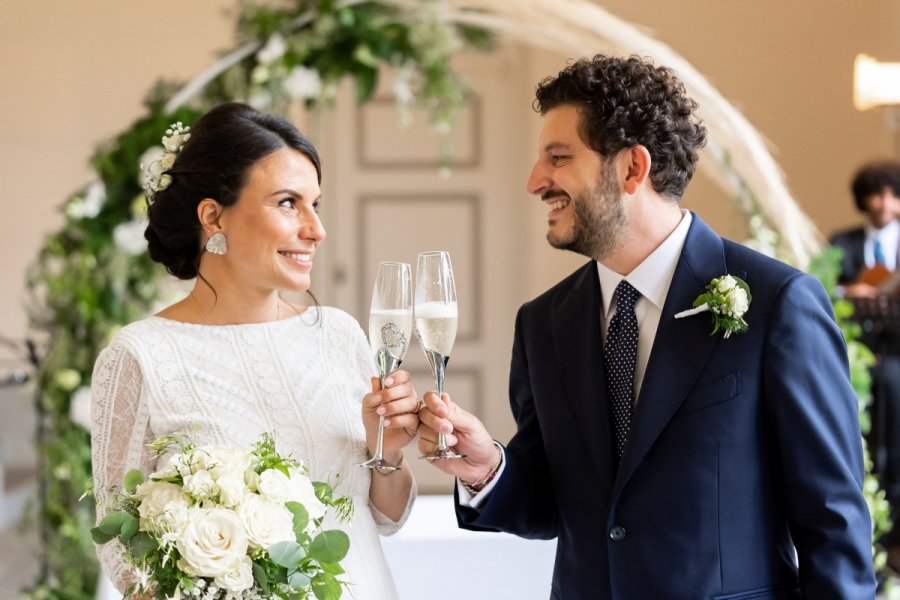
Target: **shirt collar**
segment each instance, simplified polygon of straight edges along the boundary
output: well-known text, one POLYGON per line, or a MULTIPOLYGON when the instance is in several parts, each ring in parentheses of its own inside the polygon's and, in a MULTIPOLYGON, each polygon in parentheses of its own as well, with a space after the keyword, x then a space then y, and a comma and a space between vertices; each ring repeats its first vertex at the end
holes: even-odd
POLYGON ((645 298, 661 311, 663 306, 692 221, 692 213, 682 208, 682 219, 673 232, 628 275, 624 276, 613 271, 599 262, 596 263, 601 287, 603 304, 603 314, 606 318, 612 305, 614 292, 621 280, 625 279, 645 298))
POLYGON ((867 223, 864 228, 867 240, 872 240, 877 239, 883 243, 896 240, 900 237, 900 221, 894 220, 881 229, 874 228, 871 224, 867 223))

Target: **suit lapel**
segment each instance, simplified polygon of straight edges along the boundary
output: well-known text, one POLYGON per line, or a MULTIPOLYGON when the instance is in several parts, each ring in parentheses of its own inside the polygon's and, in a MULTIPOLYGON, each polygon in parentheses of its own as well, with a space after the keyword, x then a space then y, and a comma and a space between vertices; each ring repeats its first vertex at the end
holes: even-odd
POLYGON ((673 318, 676 313, 689 308, 711 279, 727 273, 722 241, 698 216, 694 216, 666 298, 633 417, 631 433, 618 470, 613 492, 613 502, 634 471, 689 392, 722 336, 711 336, 710 317, 706 313, 680 319, 673 318))
POLYGON ((601 476, 601 481, 608 490, 612 488, 614 468, 608 400, 602 356, 602 347, 600 317, 601 307, 600 287, 595 264, 592 260, 581 269, 580 275, 567 293, 561 294, 555 302, 551 316, 554 348, 562 378, 561 384, 566 392, 564 400, 572 414, 572 421, 585 442, 591 461, 601 476))

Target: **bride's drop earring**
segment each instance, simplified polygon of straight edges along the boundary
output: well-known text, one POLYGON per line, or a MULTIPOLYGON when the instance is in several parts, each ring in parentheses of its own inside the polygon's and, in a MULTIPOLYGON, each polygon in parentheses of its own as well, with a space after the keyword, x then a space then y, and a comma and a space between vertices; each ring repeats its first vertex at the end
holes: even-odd
POLYGON ((225 255, 228 249, 226 236, 221 232, 215 232, 208 240, 205 246, 206 250, 212 254, 221 255, 225 255))

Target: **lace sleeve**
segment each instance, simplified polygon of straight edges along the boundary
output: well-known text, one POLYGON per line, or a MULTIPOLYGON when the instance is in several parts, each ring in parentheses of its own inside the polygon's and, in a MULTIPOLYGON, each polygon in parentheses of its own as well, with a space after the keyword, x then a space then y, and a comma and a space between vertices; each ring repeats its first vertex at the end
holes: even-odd
MULTIPOLYGON (((91 438, 94 491, 97 502, 97 522, 106 515, 110 486, 121 486, 126 472, 137 467, 147 473, 153 469, 154 457, 147 444, 154 440, 149 425, 149 412, 146 402, 142 402, 144 385, 140 365, 134 356, 122 345, 112 345, 100 353, 95 365, 92 380, 91 438)), ((96 547, 103 571, 112 581, 118 590, 123 592, 133 582, 130 570, 124 558, 124 549, 117 540, 96 547)))

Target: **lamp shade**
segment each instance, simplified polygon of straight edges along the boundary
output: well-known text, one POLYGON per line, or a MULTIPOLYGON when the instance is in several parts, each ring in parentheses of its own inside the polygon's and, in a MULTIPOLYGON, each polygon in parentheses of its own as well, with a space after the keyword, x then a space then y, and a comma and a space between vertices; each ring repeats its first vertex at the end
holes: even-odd
POLYGON ((855 108, 861 111, 870 109, 877 106, 900 104, 900 63, 880 62, 871 57, 860 53, 855 59, 854 68, 853 99, 855 108))

